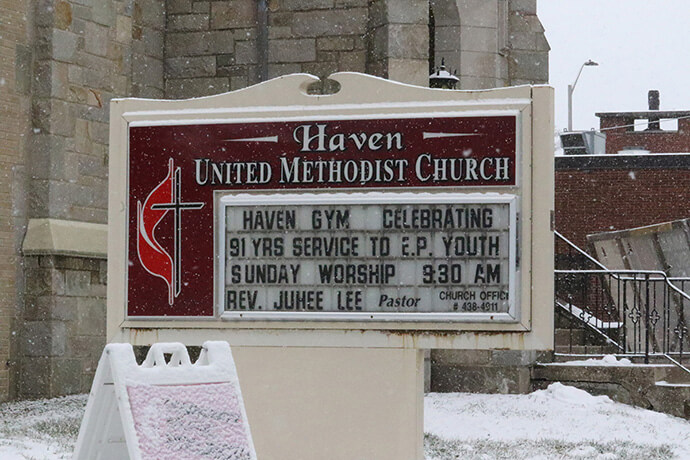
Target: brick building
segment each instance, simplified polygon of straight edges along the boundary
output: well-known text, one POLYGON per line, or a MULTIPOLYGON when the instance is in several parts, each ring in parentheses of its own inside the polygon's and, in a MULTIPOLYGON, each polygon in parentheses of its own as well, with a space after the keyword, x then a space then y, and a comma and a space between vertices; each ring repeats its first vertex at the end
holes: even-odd
POLYGON ((0 398, 52 396, 88 390, 104 340, 105 314, 108 129, 109 100, 114 97, 188 98, 234 90, 286 73, 307 72, 323 77, 340 70, 363 72, 414 84, 427 85, 429 72, 443 56, 448 67, 458 70, 460 90, 547 82, 548 46, 536 13, 536 0, 306 0, 0 0, 0 247, 0 398), (79 245, 68 243, 75 239, 63 236, 77 233, 79 245))
POLYGON ((605 155, 568 155, 557 157, 555 181, 556 185, 556 229, 580 247, 587 248, 586 235, 596 233, 645 226, 690 217, 690 111, 659 111, 658 92, 649 91, 650 110, 631 112, 608 112, 595 114, 600 118, 600 130, 606 134, 605 155), (664 128, 669 121, 675 124, 672 129, 664 128))

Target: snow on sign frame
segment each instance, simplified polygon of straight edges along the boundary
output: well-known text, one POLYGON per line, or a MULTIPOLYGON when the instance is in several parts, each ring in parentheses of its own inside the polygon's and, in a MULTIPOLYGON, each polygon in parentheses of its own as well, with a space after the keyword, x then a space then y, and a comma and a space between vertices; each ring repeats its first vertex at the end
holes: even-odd
POLYGON ((410 86, 360 74, 340 73, 330 76, 342 85, 336 94, 313 96, 306 89, 317 78, 302 74, 289 75, 231 93, 184 101, 114 100, 111 107, 108 318, 110 338, 122 330, 169 328, 169 321, 210 329, 263 327, 261 321, 284 321, 297 328, 330 328, 325 322, 348 322, 357 329, 466 330, 488 329, 530 331, 535 296, 544 302, 553 287, 533 288, 533 280, 549 278, 549 255, 536 249, 536 240, 549 238, 552 203, 551 139, 546 136, 550 123, 551 88, 529 86, 482 91, 445 91, 410 86), (356 216, 351 228, 315 228, 306 213, 356 216), (393 243, 389 256, 377 255, 375 244, 389 232, 393 243), (398 221, 389 228, 382 217, 362 223, 363 216, 392 213, 398 221), (420 216, 434 223, 428 228, 414 224, 402 215, 420 216), (287 228, 301 212, 304 226, 287 228), (323 271, 339 271, 334 282, 323 271), (538 114, 545 129, 536 129, 538 114), (488 223, 495 214, 498 227, 488 223), (471 214, 472 223, 460 222, 471 214), (405 246, 414 241, 414 252, 405 246))
POLYGON ((157 343, 152 345, 142 366, 137 365, 132 346, 128 344, 112 344, 106 345, 95 376, 74 453, 74 460, 108 459, 153 460, 176 458, 247 460, 256 460, 256 455, 233 358, 227 342, 206 342, 196 363, 192 364, 185 346, 179 343, 157 343))

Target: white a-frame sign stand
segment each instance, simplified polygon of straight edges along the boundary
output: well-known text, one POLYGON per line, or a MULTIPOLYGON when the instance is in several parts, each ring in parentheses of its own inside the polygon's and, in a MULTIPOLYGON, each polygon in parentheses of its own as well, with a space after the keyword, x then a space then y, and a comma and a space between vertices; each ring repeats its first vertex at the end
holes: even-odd
POLYGON ((74 460, 119 460, 204 459, 257 460, 235 367, 228 342, 205 342, 197 363, 192 364, 185 346, 179 343, 159 343, 152 345, 144 363, 140 366, 136 363, 131 344, 107 344, 100 360, 82 423, 74 456, 74 460))

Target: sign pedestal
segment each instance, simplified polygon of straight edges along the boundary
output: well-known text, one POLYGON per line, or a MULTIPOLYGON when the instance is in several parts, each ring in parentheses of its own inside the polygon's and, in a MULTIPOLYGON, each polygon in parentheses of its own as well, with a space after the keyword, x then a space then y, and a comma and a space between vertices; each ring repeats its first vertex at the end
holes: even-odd
POLYGON ((372 459, 382 460, 423 459, 423 351, 414 349, 316 348, 284 347, 233 347, 233 353, 242 384, 244 400, 258 458, 270 460, 349 460, 372 459))

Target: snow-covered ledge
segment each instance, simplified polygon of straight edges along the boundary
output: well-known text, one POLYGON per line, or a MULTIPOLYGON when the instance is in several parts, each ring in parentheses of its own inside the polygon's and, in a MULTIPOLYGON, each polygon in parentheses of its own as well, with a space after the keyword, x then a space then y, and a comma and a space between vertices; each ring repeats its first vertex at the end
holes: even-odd
POLYGON ((60 255, 76 257, 85 257, 107 259, 107 225, 94 223, 47 218, 29 219, 27 231, 22 246, 23 255, 60 255))

